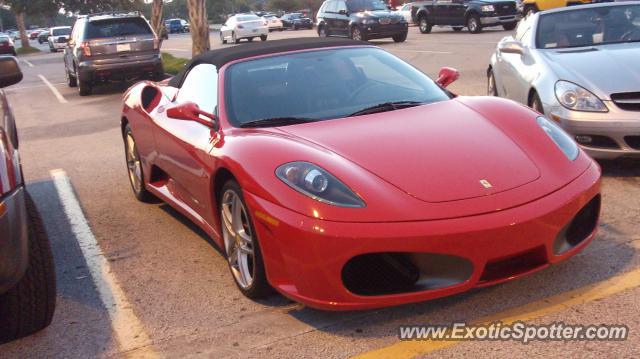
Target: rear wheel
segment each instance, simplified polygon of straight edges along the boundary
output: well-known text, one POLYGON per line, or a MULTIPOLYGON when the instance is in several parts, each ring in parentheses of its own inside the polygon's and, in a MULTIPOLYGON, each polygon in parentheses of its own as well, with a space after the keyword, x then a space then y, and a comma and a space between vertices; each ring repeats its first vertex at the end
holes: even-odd
POLYGON ((77 83, 80 97, 81 96, 88 96, 92 94, 92 84, 90 81, 86 81, 78 80, 77 83))
POLYGON ((265 297, 272 293, 272 288, 267 281, 260 247, 250 214, 249 210, 243 198, 242 190, 236 180, 229 180, 223 186, 221 191, 219 212, 225 251, 231 273, 237 286, 244 295, 252 299, 257 299, 265 297))
POLYGON ((241 40, 237 38, 235 32, 232 32, 232 41, 236 44, 238 44, 240 41, 241 40))
POLYGON ((140 158, 136 143, 129 125, 126 125, 124 132, 125 158, 126 160, 128 175, 133 193, 138 200, 142 202, 152 202, 156 199, 151 193, 146 190, 144 182, 144 175, 140 158))
POLYGON ((509 31, 514 30, 516 28, 517 24, 517 22, 513 22, 511 23, 507 23, 502 25, 504 30, 509 31))
POLYGON ((261 41, 266 41, 267 39, 267 35, 261 35, 260 37, 261 41))
POLYGON ((71 75, 69 71, 65 68, 65 71, 67 83, 69 87, 76 87, 77 85, 77 79, 73 76, 71 75))
POLYGON ((56 298, 56 282, 54 264, 49 240, 39 213, 31 197, 26 193, 26 205, 28 218, 29 262, 26 272, 18 284, 8 292, 0 295, 0 344, 15 339, 32 334, 48 326, 51 322, 55 308, 56 298))
POLYGON ((432 29, 432 25, 428 20, 427 16, 423 14, 424 15, 420 15, 418 22, 420 32, 424 34, 429 33, 430 33, 432 29))
POLYGON ((395 41, 393 42, 402 42, 406 41, 408 33, 407 32, 403 32, 403 33, 396 35, 395 35, 391 38, 395 41))
POLYGON ((476 14, 470 14, 467 19, 467 27, 469 32, 474 34, 482 32, 482 28, 479 16, 476 14))

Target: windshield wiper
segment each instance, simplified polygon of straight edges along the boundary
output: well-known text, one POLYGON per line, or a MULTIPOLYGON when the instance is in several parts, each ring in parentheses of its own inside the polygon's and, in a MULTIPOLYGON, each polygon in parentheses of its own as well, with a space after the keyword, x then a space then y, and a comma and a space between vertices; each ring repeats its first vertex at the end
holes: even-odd
POLYGON ((269 127, 282 126, 319 121, 316 119, 311 118, 293 117, 275 117, 277 118, 272 118, 255 120, 244 123, 240 125, 241 128, 260 127, 269 127))
POLYGON ((368 107, 353 113, 347 117, 357 116, 376 113, 396 110, 404 108, 419 106, 425 104, 424 102, 414 101, 399 101, 395 102, 388 102, 368 107))

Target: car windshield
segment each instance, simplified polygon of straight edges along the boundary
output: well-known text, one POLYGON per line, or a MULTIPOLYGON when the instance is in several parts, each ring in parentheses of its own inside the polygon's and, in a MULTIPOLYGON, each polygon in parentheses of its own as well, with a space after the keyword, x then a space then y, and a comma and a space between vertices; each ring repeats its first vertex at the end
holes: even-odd
POLYGON ((430 78, 408 64, 387 52, 376 47, 317 50, 276 56, 236 63, 230 66, 225 72, 225 100, 227 116, 233 125, 239 127, 246 123, 267 119, 288 118, 302 118, 314 121, 342 118, 377 105, 397 102, 422 104, 448 100, 450 95, 443 90, 430 78))
POLYGON ((540 15, 537 32, 536 47, 541 49, 578 47, 611 44, 640 41, 640 5, 616 5, 618 6, 595 7, 583 9, 575 8, 565 11, 540 15))
POLYGON ((177 19, 168 21, 170 23, 168 24, 175 25, 181 25, 181 21, 177 19))
POLYGON ((255 15, 247 15, 243 16, 238 16, 237 19, 240 22, 248 21, 259 20, 259 17, 255 15))
POLYGON ((387 10, 388 8, 382 0, 351 0, 346 3, 349 12, 354 13, 367 11, 382 10, 387 10))
POLYGON ((69 35, 71 30, 70 28, 62 28, 60 29, 53 29, 52 31, 52 35, 55 36, 60 36, 69 35))
POLYGON ((0 38, 0 42, 8 42, 10 40, 8 36, 1 35, 0 38))
POLYGON ((152 33, 151 29, 147 22, 142 18, 125 18, 91 21, 87 23, 85 33, 85 38, 89 39, 125 36, 134 35, 151 35, 152 33))

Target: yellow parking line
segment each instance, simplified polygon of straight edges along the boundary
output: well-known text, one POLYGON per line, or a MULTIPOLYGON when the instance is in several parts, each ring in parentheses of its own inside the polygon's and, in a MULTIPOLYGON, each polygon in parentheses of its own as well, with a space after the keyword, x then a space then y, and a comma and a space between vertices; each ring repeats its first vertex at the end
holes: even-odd
MULTIPOLYGON (((482 318, 469 324, 489 324, 499 321, 508 324, 518 321, 528 321, 565 310, 571 307, 602 299, 629 289, 640 287, 640 269, 636 269, 614 277, 606 281, 590 285, 533 302, 526 305, 514 308, 482 318)), ((365 353, 354 357, 359 359, 378 358, 410 358, 459 344, 462 341, 442 341, 418 340, 416 341, 402 341, 387 347, 365 353)), ((637 248, 640 247, 635 241, 631 243, 637 248)))

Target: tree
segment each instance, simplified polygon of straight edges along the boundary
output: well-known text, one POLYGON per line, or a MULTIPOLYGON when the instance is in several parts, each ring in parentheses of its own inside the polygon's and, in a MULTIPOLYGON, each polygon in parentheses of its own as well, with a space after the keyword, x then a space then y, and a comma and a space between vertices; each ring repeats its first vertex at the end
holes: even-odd
POLYGON ((189 0, 187 1, 189 16, 190 30, 192 41, 192 55, 195 56, 203 52, 210 50, 209 29, 206 8, 206 0, 189 0))
POLYGON ((162 41, 163 17, 163 12, 164 0, 153 0, 152 5, 151 20, 151 24, 160 41, 162 41))
POLYGON ((29 40, 26 34, 25 15, 37 15, 57 12, 61 5, 55 0, 2 0, 1 3, 10 7, 16 18, 16 22, 20 34, 21 44, 24 49, 30 48, 29 40))
POLYGON ((296 0, 269 0, 267 4, 267 7, 271 10, 281 10, 286 12, 290 12, 299 9, 300 3, 296 0))

